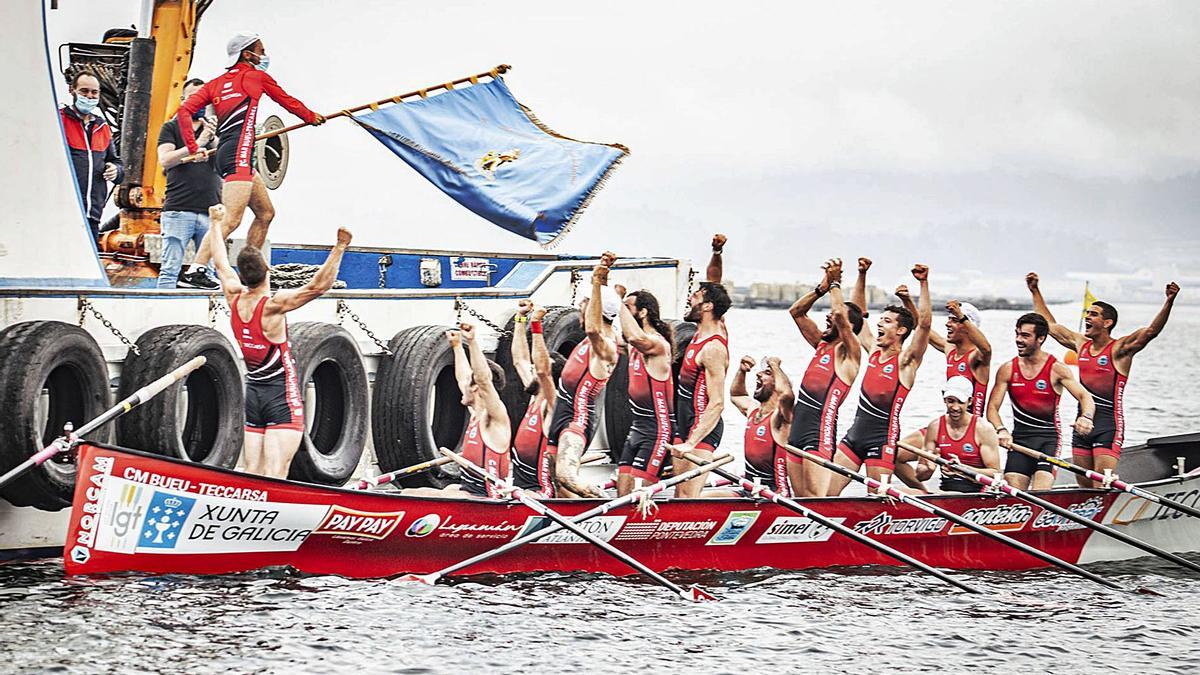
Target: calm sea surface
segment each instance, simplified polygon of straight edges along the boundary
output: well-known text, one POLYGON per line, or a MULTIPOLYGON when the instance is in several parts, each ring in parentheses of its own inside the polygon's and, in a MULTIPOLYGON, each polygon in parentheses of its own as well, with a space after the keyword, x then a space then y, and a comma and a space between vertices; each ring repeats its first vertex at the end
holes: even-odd
MULTIPOLYGON (((971 597, 915 572, 878 568, 782 573, 695 574, 680 580, 701 583, 718 594, 722 602, 698 605, 676 601, 655 586, 634 580, 550 574, 504 579, 475 579, 433 588, 391 581, 350 581, 332 577, 305 577, 280 571, 218 577, 136 576, 66 579, 58 560, 0 565, 0 672, 634 672, 898 672, 965 673, 1009 671, 1068 673, 1121 672, 1200 672, 1200 580, 1152 560, 1094 565, 1091 569, 1126 586, 1148 586, 1164 596, 1112 594, 1059 572, 971 573, 963 576, 992 594, 971 597)), ((1136 359, 1127 395, 1129 441, 1200 429, 1200 400, 1193 395, 1199 352, 1200 310, 1180 307, 1164 335, 1136 359)), ((779 355, 791 375, 798 377, 811 353, 784 311, 733 310, 729 317, 733 355, 779 355)), ((942 357, 931 350, 904 412, 905 432, 937 415, 944 367, 942 357)), ((996 362, 1014 356, 1011 334, 1016 312, 984 312, 984 328, 994 345, 996 362)), ((1121 333, 1147 322, 1157 307, 1122 306, 1121 333)), ((743 423, 736 412, 726 415, 728 447, 740 449, 743 423)), ((853 416, 853 403, 843 409, 843 431, 853 416)))

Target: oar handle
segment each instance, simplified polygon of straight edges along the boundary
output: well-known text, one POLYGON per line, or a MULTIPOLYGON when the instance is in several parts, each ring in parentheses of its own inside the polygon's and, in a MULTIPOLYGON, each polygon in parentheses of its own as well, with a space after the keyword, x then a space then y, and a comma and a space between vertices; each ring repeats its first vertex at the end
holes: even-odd
POLYGON ((429 470, 448 463, 452 460, 447 457, 440 457, 397 470, 378 476, 360 479, 360 481, 349 489, 364 490, 393 482, 399 478, 429 470))

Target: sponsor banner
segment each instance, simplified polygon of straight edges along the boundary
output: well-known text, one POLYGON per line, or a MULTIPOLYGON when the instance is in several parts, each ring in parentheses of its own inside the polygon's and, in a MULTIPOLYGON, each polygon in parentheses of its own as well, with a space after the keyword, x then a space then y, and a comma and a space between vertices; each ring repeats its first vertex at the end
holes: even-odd
MULTIPOLYGON (((1044 509, 1034 521, 1031 527, 1035 529, 1043 529, 1052 528, 1058 531, 1084 529, 1086 526, 1044 509)), ((1081 503, 1071 504, 1065 507, 1069 511, 1085 518, 1093 520, 1103 511, 1104 505, 1103 501, 1099 496, 1092 497, 1081 503)))
MULTIPOLYGON (((762 544, 825 542, 830 539, 834 531, 806 517, 792 516, 778 516, 758 538, 755 543, 762 544)), ((829 518, 835 522, 842 523, 844 518, 829 518)))
POLYGON ((378 540, 386 538, 398 525, 405 514, 405 511, 379 513, 353 510, 337 505, 333 505, 324 519, 312 533, 314 535, 322 534, 349 541, 378 540))
POLYGON ((929 517, 906 519, 896 519, 887 512, 881 512, 868 520, 858 522, 853 529, 858 532, 870 535, 940 534, 949 522, 939 517, 929 517))
POLYGON ((78 519, 75 529, 74 546, 70 541, 66 542, 71 548, 67 555, 72 562, 79 565, 85 565, 91 558, 91 553, 96 541, 96 533, 101 516, 101 502, 104 484, 110 477, 114 462, 114 457, 101 455, 92 458, 91 465, 85 469, 81 467, 79 483, 76 487, 75 501, 78 511, 76 515, 78 519), (82 504, 80 500, 80 492, 83 496, 82 504))
MULTIPOLYGON (((605 542, 611 541, 626 521, 626 516, 598 516, 577 524, 579 528, 605 542)), ((532 543, 537 544, 587 544, 591 543, 564 528, 552 534, 547 535, 532 543)), ((554 522, 548 518, 540 516, 530 516, 521 531, 522 536, 544 528, 554 526, 554 522)))
MULTIPOLYGON (((997 532, 1020 531, 1033 516, 1031 507, 1022 503, 1014 503, 982 508, 972 508, 961 514, 963 518, 997 532)), ((949 535, 975 534, 971 529, 955 524, 948 531, 949 535)))
POLYGON ((513 538, 515 534, 522 529, 521 525, 504 520, 498 524, 490 523, 482 523, 462 522, 455 520, 453 516, 448 515, 441 519, 433 534, 440 538, 467 539, 494 539, 505 540, 513 538))
POLYGON ((751 527, 760 515, 760 511, 733 511, 727 517, 720 529, 709 540, 705 545, 732 545, 737 543, 751 527))
POLYGON ((613 539, 618 540, 677 540, 706 538, 719 522, 715 520, 693 521, 667 521, 655 520, 647 522, 627 522, 621 530, 613 539))
POLYGON ((409 526, 405 532, 405 537, 421 538, 425 537, 436 531, 441 522, 441 516, 438 514, 426 514, 414 520, 409 526))

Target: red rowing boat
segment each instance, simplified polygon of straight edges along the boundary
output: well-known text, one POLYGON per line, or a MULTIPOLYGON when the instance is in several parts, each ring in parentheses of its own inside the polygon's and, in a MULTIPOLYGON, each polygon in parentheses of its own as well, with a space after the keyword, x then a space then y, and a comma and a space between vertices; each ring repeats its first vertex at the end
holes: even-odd
MULTIPOLYGON (((79 472, 64 559, 68 574, 138 571, 157 573, 221 574, 284 565, 306 573, 368 578, 437 571, 546 525, 546 520, 518 502, 400 495, 333 488, 248 475, 124 449, 86 444, 80 445, 79 472)), ((686 569, 738 570, 763 567, 790 569, 867 565, 897 565, 896 561, 770 502, 753 499, 663 500, 648 518, 626 506, 582 523, 585 529, 657 570, 686 569)), ((1026 569, 1046 566, 1042 561, 914 508, 869 496, 800 500, 807 507, 931 565, 951 569, 1026 569)), ((940 506, 1073 563, 1138 557, 1142 553, 1026 502, 990 494, 930 496, 940 506)), ((1044 499, 1171 551, 1200 551, 1200 521, 1126 493, 1070 488, 1039 493, 1044 499)), ((571 571, 629 574, 631 570, 575 535, 561 531, 461 572, 465 574, 571 571)), ((1141 482, 1140 487, 1194 506, 1200 499, 1200 471, 1141 482)), ((602 503, 598 500, 548 500, 547 505, 569 517, 602 503)))

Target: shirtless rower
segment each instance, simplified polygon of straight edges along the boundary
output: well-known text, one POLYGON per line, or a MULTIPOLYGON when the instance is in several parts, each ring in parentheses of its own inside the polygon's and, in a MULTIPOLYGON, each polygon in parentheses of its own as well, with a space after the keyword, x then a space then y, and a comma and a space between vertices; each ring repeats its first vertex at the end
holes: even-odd
MULTIPOLYGON (((859 305, 844 302, 841 291, 842 263, 839 258, 825 263, 823 278, 813 289, 795 302, 789 312, 805 340, 816 350, 809 363, 795 395, 795 403, 788 444, 832 461, 835 449, 838 411, 858 373, 861 361, 860 343, 857 336, 863 325, 863 312, 859 305), (830 294, 831 306, 823 332, 807 314, 816 300, 826 294, 830 294)), ((832 474, 829 470, 787 453, 788 463, 787 467, 792 493, 802 497, 822 497, 827 495, 832 474)))
MULTIPOLYGON (((884 308, 874 335, 865 326, 859 338, 870 355, 861 387, 860 400, 853 425, 838 446, 835 459, 838 464, 856 471, 865 463, 868 477, 879 480, 896 470, 898 458, 896 444, 899 439, 901 409, 913 384, 928 345, 932 316, 927 266, 919 263, 912 268, 912 276, 919 282, 921 293, 918 306, 914 304, 906 286, 902 285, 895 290, 904 306, 891 305, 884 308)), ((839 495, 849 482, 849 478, 838 475, 831 478, 830 495, 839 495)))
POLYGON ((659 302, 650 291, 640 290, 628 294, 621 309, 621 329, 628 351, 628 395, 632 418, 631 427, 618 463, 617 492, 621 497, 633 490, 637 481, 658 482, 667 463, 668 444, 674 440, 674 381, 672 369, 673 330, 661 319, 659 302))
MULTIPOLYGON (((260 250, 252 246, 243 247, 237 258, 237 272, 230 266, 223 238, 211 238, 209 252, 231 315, 232 331, 245 360, 245 436, 243 454, 245 470, 249 473, 287 479, 291 462, 304 436, 303 403, 298 376, 288 337, 286 314, 316 299, 332 288, 344 253, 353 238, 347 228, 339 228, 336 243, 321 268, 303 287, 270 293, 269 267, 260 250)), ((222 205, 209 208, 210 221, 213 228, 222 226, 226 213, 222 205)))
MULTIPOLYGON (((509 443, 511 436, 508 414, 498 392, 505 387, 505 375, 499 366, 486 358, 476 338, 475 326, 462 322, 456 330, 447 331, 446 335, 454 355, 454 374, 462 396, 461 402, 468 410, 469 420, 463 435, 459 452, 466 459, 503 480, 508 480, 510 471, 509 443), (469 358, 463 346, 464 340, 470 352, 469 358)), ((464 470, 460 474, 460 482, 441 488, 410 488, 401 491, 407 495, 447 494, 475 498, 500 498, 504 496, 496 484, 473 472, 464 470)))
MULTIPOLYGON (((931 421, 924 431, 924 451, 968 466, 985 475, 996 477, 1000 476, 1000 458, 997 434, 992 425, 973 411, 976 384, 962 374, 949 377, 942 392, 946 413, 931 421)), ((943 470, 939 486, 941 491, 973 493, 982 491, 981 485, 955 473, 943 470)), ((919 480, 928 480, 936 468, 935 463, 922 457, 916 471, 919 480)))
POLYGON ((606 252, 592 273, 592 292, 584 313, 586 339, 577 345, 565 364, 558 385, 552 420, 547 437, 549 445, 555 448, 555 476, 562 490, 559 496, 602 497, 602 493, 594 486, 583 482, 579 475, 581 460, 592 440, 598 420, 596 402, 618 362, 618 329, 613 325, 620 315, 621 301, 607 284, 609 271, 616 258, 614 254, 606 252))
MULTIPOLYGON (((1089 306, 1084 317, 1084 332, 1080 334, 1056 322, 1044 300, 1038 286, 1038 274, 1030 272, 1025 280, 1031 292, 1035 311, 1047 320, 1051 337, 1067 348, 1078 353, 1079 381, 1091 394, 1095 403, 1096 413, 1091 434, 1073 434, 1072 446, 1073 463, 1103 473, 1109 469, 1115 475, 1124 439, 1123 395, 1134 356, 1160 334, 1168 321, 1179 287, 1175 282, 1168 283, 1165 290, 1166 301, 1149 325, 1119 338, 1114 338, 1111 333, 1117 324, 1118 314, 1116 308, 1105 302, 1098 301, 1089 306)), ((1085 477, 1077 476, 1078 485, 1100 487, 1085 477)))
MULTIPOLYGON (((1059 399, 1064 388, 1080 402, 1080 412, 1073 426, 1076 432, 1084 436, 1092 431, 1095 410, 1091 394, 1076 380, 1067 366, 1042 349, 1049 330, 1047 320, 1037 313, 1028 313, 1017 318, 1015 336, 1018 356, 1000 366, 988 401, 987 418, 997 431, 1000 445, 1008 449, 1014 443, 1057 457, 1060 441, 1058 407, 1059 399), (1000 416, 1000 408, 1007 392, 1012 404, 1014 428, 1011 432, 1005 427, 1000 416)), ((1009 450, 1003 478, 1017 489, 1047 490, 1053 485, 1054 469, 1048 462, 1040 462, 1022 453, 1009 450)))
MULTIPOLYGON (((684 320, 698 323, 697 330, 685 350, 677 377, 676 404, 677 442, 672 449, 674 470, 680 474, 696 466, 682 455, 692 452, 707 460, 720 443, 723 432, 722 414, 725 400, 725 383, 729 362, 728 335, 723 318, 731 305, 728 293, 721 282, 723 245, 727 242, 723 234, 713 236, 711 257, 707 270, 707 278, 689 298, 689 310, 684 320)), ((677 485, 675 492, 677 497, 699 497, 705 481, 704 475, 677 485)))
POLYGON ((513 483, 530 495, 544 497, 556 496, 553 481, 553 455, 546 441, 546 434, 554 407, 556 386, 566 360, 561 354, 548 352, 541 327, 545 309, 536 306, 529 300, 520 300, 514 322, 511 351, 513 366, 524 387, 529 403, 514 437, 512 447, 512 467, 513 483), (525 325, 529 325, 529 340, 526 336, 525 325), (532 358, 529 350, 532 342, 532 358))

